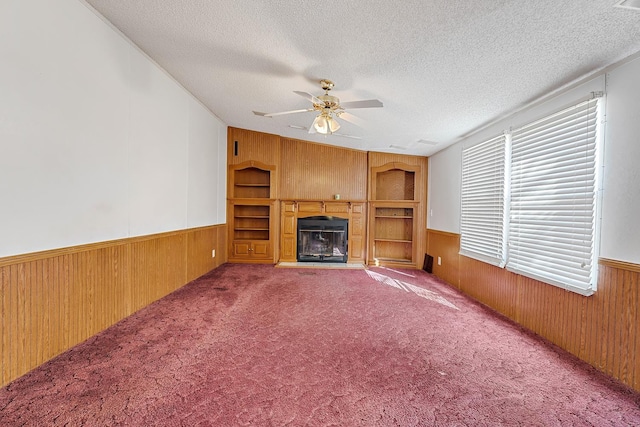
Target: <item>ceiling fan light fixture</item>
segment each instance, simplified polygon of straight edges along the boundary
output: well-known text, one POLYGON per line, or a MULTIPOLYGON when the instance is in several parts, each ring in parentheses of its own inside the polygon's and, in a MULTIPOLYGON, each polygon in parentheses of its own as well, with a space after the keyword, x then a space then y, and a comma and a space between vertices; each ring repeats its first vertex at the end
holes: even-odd
POLYGON ((340 125, 337 120, 336 121, 333 117, 329 116, 327 120, 330 132, 332 133, 337 131, 340 127, 340 125))
POLYGON ((341 104, 339 98, 333 95, 329 95, 329 91, 334 88, 334 83, 330 80, 324 79, 319 82, 325 92, 323 95, 315 96, 307 92, 295 91, 293 92, 311 102, 311 107, 303 109, 280 112, 269 113, 265 113, 254 111, 255 115, 272 118, 273 117, 296 113, 309 112, 314 111, 318 113, 309 129, 309 134, 318 133, 325 135, 332 134, 339 130, 342 127, 336 118, 341 118, 341 114, 347 114, 344 118, 346 121, 357 124, 354 120, 354 117, 345 112, 346 109, 367 108, 378 108, 383 106, 382 102, 376 99, 353 101, 341 104))
POLYGON ((312 125, 316 132, 322 134, 326 135, 335 132, 340 128, 340 124, 334 119, 330 113, 323 112, 316 117, 312 125))
POLYGON ((315 119, 312 125, 312 126, 316 131, 318 133, 323 134, 327 134, 329 128, 327 120, 324 114, 319 114, 315 119))

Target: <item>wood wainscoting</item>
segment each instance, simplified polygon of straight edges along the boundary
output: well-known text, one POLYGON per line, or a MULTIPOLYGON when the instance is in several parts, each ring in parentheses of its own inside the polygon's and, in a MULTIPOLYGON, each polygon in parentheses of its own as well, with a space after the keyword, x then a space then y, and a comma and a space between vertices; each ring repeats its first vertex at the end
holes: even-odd
POLYGON ((0 386, 6 384, 41 364, 209 271, 226 262, 227 225, 211 226, 40 252, 4 258, 0 258, 0 284, 2 291, 0 302, 2 329, 0 341, 0 386), (216 258, 212 257, 212 249, 216 249, 216 258))
POLYGON ((427 252, 437 260, 437 256, 441 256, 443 261, 440 267, 434 260, 434 274, 451 284, 478 301, 486 305, 636 390, 640 391, 640 265, 600 258, 599 265, 598 287, 595 294, 587 297, 549 285, 467 257, 459 255, 459 235, 428 229, 427 252))
POLYGON ((459 286, 459 254, 460 236, 457 234, 430 229, 427 229, 427 235, 426 250, 427 254, 433 257, 433 274, 458 288, 459 286), (438 264, 438 257, 442 261, 438 264))

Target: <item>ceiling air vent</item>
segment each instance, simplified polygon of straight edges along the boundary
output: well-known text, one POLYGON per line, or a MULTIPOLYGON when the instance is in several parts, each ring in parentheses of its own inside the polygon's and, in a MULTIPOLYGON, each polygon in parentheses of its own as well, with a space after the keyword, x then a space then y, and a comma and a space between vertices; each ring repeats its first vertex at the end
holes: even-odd
POLYGON ((622 8, 627 9, 632 9, 638 11, 640 11, 640 0, 622 0, 617 3, 616 3, 614 7, 622 8))

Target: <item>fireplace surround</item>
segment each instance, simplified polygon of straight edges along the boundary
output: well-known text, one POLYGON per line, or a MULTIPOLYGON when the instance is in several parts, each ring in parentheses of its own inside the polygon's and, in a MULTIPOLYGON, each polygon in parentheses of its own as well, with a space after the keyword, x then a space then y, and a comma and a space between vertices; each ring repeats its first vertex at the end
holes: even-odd
POLYGON ((346 263, 348 256, 348 220, 329 216, 315 216, 311 217, 298 218, 297 225, 297 260, 300 262, 339 262, 346 263))

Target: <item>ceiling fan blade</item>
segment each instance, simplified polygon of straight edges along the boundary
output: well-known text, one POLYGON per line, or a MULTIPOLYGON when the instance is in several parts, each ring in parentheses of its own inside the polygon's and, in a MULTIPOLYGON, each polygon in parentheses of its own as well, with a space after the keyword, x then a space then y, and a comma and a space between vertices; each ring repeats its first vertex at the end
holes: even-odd
POLYGON ((370 100, 366 100, 346 102, 341 103, 341 107, 344 109, 361 108, 376 108, 383 107, 383 103, 375 98, 370 100))
POLYGON ((271 117, 289 114, 314 111, 312 107, 308 109, 293 110, 289 111, 272 113, 266 113, 254 111, 252 112, 256 115, 266 117, 271 117))
POLYGON ((295 93, 315 104, 324 104, 324 102, 319 99, 315 96, 307 92, 299 91, 294 91, 294 93, 295 93))
POLYGON ((365 122, 361 119, 358 117, 353 115, 353 114, 347 112, 343 112, 338 115, 339 118, 356 125, 360 127, 365 127, 365 122))

